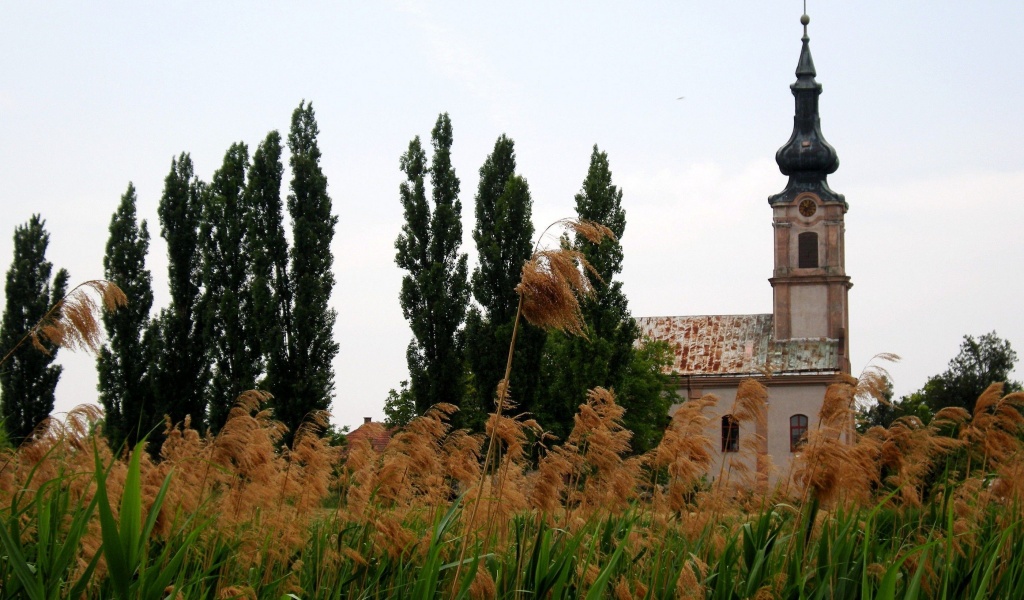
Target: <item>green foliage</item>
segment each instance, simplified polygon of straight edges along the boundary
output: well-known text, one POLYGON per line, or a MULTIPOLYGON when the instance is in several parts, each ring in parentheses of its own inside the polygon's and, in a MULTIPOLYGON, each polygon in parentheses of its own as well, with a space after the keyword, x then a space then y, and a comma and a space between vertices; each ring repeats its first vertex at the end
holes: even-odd
MULTIPOLYGON (((157 325, 150 335, 152 350, 157 356, 156 373, 154 387, 158 400, 158 414, 167 414, 175 424, 190 416, 193 427, 201 431, 206 421, 206 395, 210 374, 209 357, 204 336, 206 315, 202 302, 202 255, 199 234, 202 217, 204 185, 194 174, 190 156, 184 153, 172 161, 158 209, 162 237, 166 240, 168 256, 168 279, 171 301, 170 306, 162 310, 157 325)), ((155 448, 159 446, 161 432, 154 433, 155 448)))
POLYGON ((96 489, 95 503, 98 505, 103 544, 102 549, 110 575, 108 580, 113 597, 124 599, 147 599, 160 600, 165 597, 168 586, 181 587, 183 562, 202 531, 202 527, 190 527, 187 536, 179 546, 166 545, 161 548, 150 540, 171 481, 171 474, 165 477, 149 508, 148 516, 143 520, 140 457, 144 447, 140 444, 134 448, 128 467, 119 509, 115 517, 107 489, 108 469, 102 464, 98 449, 94 449, 96 489))
POLYGON ((401 382, 399 390, 390 389, 384 406, 385 422, 386 426, 390 428, 399 427, 404 427, 416 417, 416 407, 407 380, 401 382))
POLYGON ((103 320, 108 342, 98 351, 97 362, 99 399, 104 409, 104 429, 112 447, 133 446, 149 432, 160 425, 162 414, 155 405, 150 379, 152 375, 145 336, 150 321, 149 314, 153 303, 152 278, 145 264, 150 238, 146 222, 137 223, 135 188, 130 182, 118 208, 111 219, 104 261, 104 278, 119 286, 129 299, 128 304, 116 311, 104 311, 103 320))
POLYGON ((877 402, 858 408, 857 428, 860 434, 875 426, 889 427, 896 419, 907 417, 915 417, 925 424, 930 423, 932 412, 920 394, 913 394, 896 400, 892 399, 893 391, 891 381, 887 381, 883 397, 890 402, 877 402))
POLYGON ((209 427, 213 432, 220 429, 240 392, 254 388, 260 365, 260 359, 253 335, 248 325, 252 302, 252 274, 250 250, 255 245, 249 235, 248 224, 251 219, 245 185, 245 178, 249 163, 247 146, 236 142, 225 154, 222 167, 214 173, 211 183, 204 188, 202 220, 200 230, 203 261, 205 340, 213 365, 208 401, 209 427))
POLYGON ((406 221, 396 242, 396 264, 408 272, 403 278, 400 299, 403 313, 414 333, 406 354, 416 411, 421 414, 432 405, 443 402, 461 406, 466 392, 464 373, 464 340, 461 332, 469 300, 467 256, 459 251, 462 239, 461 204, 458 198, 460 184, 451 163, 452 128, 447 113, 440 115, 432 132, 433 158, 428 172, 424 153, 418 136, 411 141, 407 151, 400 159, 400 167, 407 177, 399 188, 406 221), (425 177, 430 172, 433 210, 426 199, 425 177))
POLYGON ((598 386, 615 390, 620 405, 626 409, 623 425, 639 434, 633 451, 645 451, 656 444, 665 425, 669 401, 663 394, 665 387, 660 367, 667 364, 668 356, 664 347, 652 346, 644 352, 636 348, 639 330, 630 313, 621 282, 614 279, 622 270, 623 250, 620 242, 626 227, 625 210, 621 207, 622 191, 614 185, 607 155, 594 146, 588 173, 575 199, 578 219, 604 224, 615 235, 615 239, 606 238, 599 244, 577 238, 576 245, 594 269, 594 273, 588 272, 597 293, 582 304, 582 312, 587 325, 587 339, 552 331, 548 336, 541 368, 546 390, 544 403, 535 410, 540 421, 547 424, 559 438, 564 439, 572 428, 572 417, 586 397, 587 390, 598 386))
MULTIPOLYGON (((70 474, 63 474, 42 484, 35 495, 21 490, 13 496, 10 506, 3 511, 4 525, 0 526, 0 546, 5 554, 0 571, 1 588, 5 598, 27 597, 33 600, 49 600, 63 597, 76 598, 81 596, 90 582, 100 557, 98 553, 82 570, 78 566, 79 543, 86 531, 98 501, 73 500, 68 488, 70 474)), ((34 468, 29 481, 35 476, 34 468)))
MULTIPOLYGON (((518 302, 515 290, 521 276, 522 266, 531 257, 534 231, 531 219, 532 201, 526 180, 515 174, 514 142, 502 134, 480 169, 480 179, 475 206, 476 224, 472 233, 478 253, 478 264, 472 275, 472 293, 480 308, 471 308, 466 320, 466 357, 474 379, 475 407, 482 418, 493 409, 498 383, 504 376, 518 302)), ((521 411, 533 411, 538 391, 540 363, 545 333, 524 321, 520 322, 510 383, 511 396, 517 403, 521 411)), ((473 423, 476 429, 482 428, 482 423, 473 423)))
MULTIPOLYGON (((320 166, 321 154, 317 143, 318 129, 312 104, 304 102, 293 112, 288 140, 292 178, 286 205, 291 218, 293 241, 290 254, 289 282, 292 305, 284 309, 291 313, 290 330, 285 332, 288 358, 287 375, 273 379, 278 388, 274 390, 276 415, 293 433, 311 411, 325 410, 329 407, 334 388, 333 360, 338 351, 338 344, 332 336, 337 312, 328 305, 334 284, 332 242, 338 217, 332 213, 332 201, 327 192, 327 180, 320 166)), ((276 239, 278 255, 280 251, 280 239, 276 239)))
POLYGON ((277 131, 271 131, 256 149, 248 175, 246 202, 248 206, 248 236, 251 241, 248 248, 252 271, 251 308, 246 314, 250 334, 249 341, 254 344, 266 373, 264 381, 259 384, 261 388, 272 391, 283 387, 288 379, 289 367, 286 339, 292 330, 292 294, 288 273, 288 246, 283 224, 283 206, 281 196, 283 174, 281 138, 277 131))
POLYGON ((950 362, 946 371, 930 378, 920 390, 900 400, 899 404, 914 407, 926 406, 933 413, 950 406, 962 407, 972 413, 977 399, 991 383, 1006 382, 1004 392, 1008 393, 1021 390, 1021 383, 1010 380, 1009 376, 1017 362, 1017 355, 1007 340, 1003 340, 994 331, 975 338, 965 334, 958 354, 950 362))
POLYGON ((60 366, 51 364, 55 359, 59 347, 45 340, 40 340, 41 349, 26 341, 26 336, 58 301, 66 294, 69 275, 66 270, 60 268, 51 281, 52 264, 45 257, 49 236, 39 215, 33 215, 26 224, 16 227, 14 235, 13 261, 6 275, 5 295, 6 301, 0 331, 0 348, 6 355, 0 363, 0 413, 10 443, 19 445, 53 409, 55 388, 62 370, 60 366))

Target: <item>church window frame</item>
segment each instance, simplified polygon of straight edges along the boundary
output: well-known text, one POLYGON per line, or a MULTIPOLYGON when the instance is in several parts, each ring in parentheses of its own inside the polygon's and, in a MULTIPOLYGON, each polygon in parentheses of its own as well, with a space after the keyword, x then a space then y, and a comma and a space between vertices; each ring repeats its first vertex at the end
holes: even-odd
POLYGON ((798 238, 798 268, 819 268, 819 260, 818 233, 811 231, 799 233, 798 238))
POLYGON ((739 420, 729 414, 723 416, 721 420, 722 432, 722 436, 721 445, 723 453, 739 452, 739 420))
POLYGON ((795 414, 790 417, 790 452, 798 452, 807 442, 807 437, 809 425, 809 420, 806 414, 795 414))

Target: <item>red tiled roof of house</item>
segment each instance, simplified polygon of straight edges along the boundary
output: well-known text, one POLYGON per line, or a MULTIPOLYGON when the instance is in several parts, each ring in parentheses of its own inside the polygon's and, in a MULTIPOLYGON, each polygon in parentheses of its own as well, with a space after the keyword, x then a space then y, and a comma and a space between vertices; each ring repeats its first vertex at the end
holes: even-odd
POLYGON ((391 439, 391 431, 383 423, 367 421, 345 436, 350 445, 362 439, 368 439, 373 450, 379 453, 384 451, 391 439))

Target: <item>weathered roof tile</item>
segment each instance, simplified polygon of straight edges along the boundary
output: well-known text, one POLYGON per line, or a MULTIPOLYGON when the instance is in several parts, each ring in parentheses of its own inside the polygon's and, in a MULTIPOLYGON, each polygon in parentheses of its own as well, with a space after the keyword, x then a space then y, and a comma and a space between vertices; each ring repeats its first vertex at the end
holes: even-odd
POLYGON ((774 373, 835 371, 839 370, 838 341, 822 338, 813 338, 773 341, 773 316, 769 314, 717 315, 662 317, 644 317, 636 319, 643 336, 668 342, 673 348, 674 360, 667 372, 683 375, 731 375, 756 374, 768 370, 774 373))

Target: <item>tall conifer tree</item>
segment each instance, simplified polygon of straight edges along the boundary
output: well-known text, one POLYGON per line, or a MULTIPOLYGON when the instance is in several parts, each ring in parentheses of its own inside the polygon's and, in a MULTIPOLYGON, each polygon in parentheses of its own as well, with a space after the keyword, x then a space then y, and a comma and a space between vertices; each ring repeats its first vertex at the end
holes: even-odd
POLYGON ((171 302, 169 307, 161 311, 158 332, 154 332, 154 344, 159 344, 157 372, 155 384, 159 407, 175 424, 190 416, 193 428, 203 430, 206 420, 206 395, 210 372, 209 359, 204 342, 204 310, 202 304, 202 257, 199 234, 202 212, 202 198, 204 185, 194 174, 190 155, 184 153, 173 160, 158 208, 162 237, 166 240, 168 255, 168 276, 171 302))
MULTIPOLYGON (((474 390, 480 414, 492 411, 498 383, 504 376, 513 325, 518 306, 518 296, 514 290, 520 279, 523 264, 531 256, 534 231, 531 219, 532 201, 526 180, 515 174, 516 164, 513 140, 502 134, 480 169, 480 180, 475 202, 476 224, 472 233, 478 254, 478 262, 471 279, 473 296, 481 308, 471 307, 466 322, 467 359, 474 377, 474 390)), ((511 396, 523 411, 531 411, 538 384, 541 354, 545 338, 544 333, 523 321, 518 334, 510 386, 511 396)))
POLYGON ((585 301, 581 309, 587 325, 588 339, 555 332, 549 335, 544 362, 544 377, 548 383, 546 403, 538 411, 541 421, 562 439, 570 432, 577 406, 585 401, 587 389, 597 386, 612 388, 617 392, 617 400, 626 410, 623 423, 635 433, 633 447, 634 451, 644 451, 656 443, 667 420, 668 401, 664 397, 660 368, 667 358, 662 348, 654 345, 639 352, 635 346, 640 332, 630 313, 621 282, 614 278, 622 271, 623 252, 621 242, 626 227, 625 210, 621 207, 622 191, 614 185, 607 155, 595 145, 592 152, 589 169, 580 191, 575 197, 577 218, 606 225, 614 234, 616 239, 605 238, 599 245, 581 238, 575 242, 597 274, 587 272, 596 290, 595 296, 585 301))
POLYGON ((287 204, 292 223, 293 239, 290 256, 290 281, 293 298, 291 331, 287 338, 290 367, 288 389, 274 390, 278 418, 289 427, 292 434, 312 410, 325 410, 329 407, 334 388, 333 359, 339 350, 332 334, 337 312, 328 305, 335 280, 332 272, 333 256, 330 248, 338 218, 332 211, 332 203, 327 191, 327 180, 320 167, 321 154, 317 143, 318 129, 312 104, 303 102, 293 113, 288 141, 292 177, 287 204))
POLYGON ((230 409, 241 392, 255 388, 259 365, 259 357, 248 326, 248 315, 251 308, 251 246, 248 233, 249 209, 247 202, 245 179, 249 161, 246 144, 236 143, 225 154, 222 167, 214 173, 211 183, 205 187, 203 197, 203 218, 201 228, 201 245, 203 249, 204 313, 206 344, 212 358, 213 367, 209 399, 209 426, 214 432, 223 426, 230 409))
POLYGON ((14 235, 14 254, 12 264, 7 273, 5 289, 6 303, 0 328, 0 348, 4 354, 11 353, 0 367, 0 411, 9 440, 16 445, 30 435, 34 429, 53 409, 55 388, 62 370, 61 366, 51 364, 55 359, 59 347, 45 340, 41 340, 43 351, 29 343, 23 343, 14 350, 15 346, 67 292, 68 272, 61 268, 51 281, 52 264, 45 257, 49 238, 40 215, 33 215, 26 224, 16 227, 14 235))
POLYGON ((411 141, 408 150, 400 159, 400 167, 406 175, 406 181, 401 184, 400 193, 406 221, 396 242, 396 264, 409 273, 403 278, 400 303, 414 335, 407 351, 412 393, 417 412, 421 414, 432 405, 441 402, 462 405, 465 392, 464 341, 461 329, 465 319, 469 296, 467 256, 459 251, 462 236, 461 203, 458 198, 460 183, 451 164, 452 128, 447 113, 439 115, 432 133, 433 157, 428 171, 424 152, 418 136, 411 141), (424 179, 428 172, 431 178, 433 210, 426 200, 424 179))
POLYGON ((118 208, 111 219, 104 261, 104 277, 118 285, 129 299, 128 304, 117 311, 104 311, 103 320, 108 342, 100 349, 97 359, 99 400, 105 411, 104 428, 112 447, 134 446, 140 438, 159 426, 162 416, 155 406, 145 337, 153 302, 152 277, 145 265, 150 239, 146 221, 138 222, 136 212, 136 190, 130 182, 118 208))

